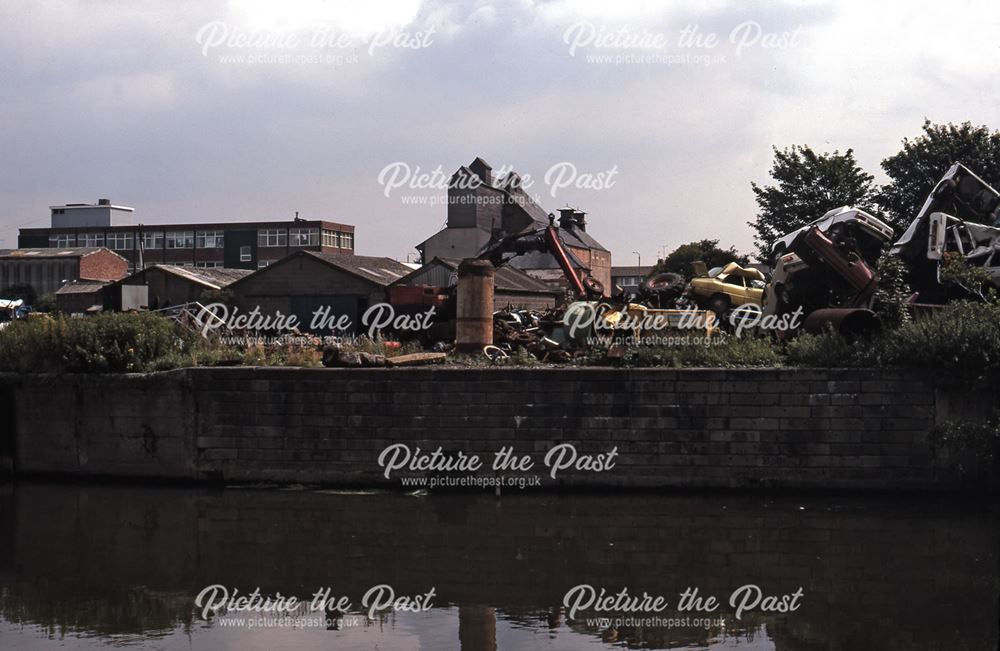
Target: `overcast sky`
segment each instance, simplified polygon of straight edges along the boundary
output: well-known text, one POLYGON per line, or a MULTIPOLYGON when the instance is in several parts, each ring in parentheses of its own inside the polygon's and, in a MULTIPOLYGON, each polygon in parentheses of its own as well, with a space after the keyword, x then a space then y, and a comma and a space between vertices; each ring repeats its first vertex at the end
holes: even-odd
POLYGON ((301 215, 357 225, 358 253, 404 257, 445 221, 444 190, 434 187, 436 168, 446 176, 477 156, 530 177, 530 190, 550 212, 568 204, 588 212, 588 230, 611 250, 616 264, 650 263, 662 247, 708 237, 750 251, 751 235, 744 223, 756 213, 750 181, 766 182, 772 145, 807 144, 822 150, 854 148, 860 162, 871 172, 928 118, 937 122, 965 120, 1000 128, 1000 7, 996 3, 738 2, 527 1, 471 2, 268 0, 195 1, 91 0, 0 0, 0 194, 0 246, 15 246, 18 227, 49 225, 48 205, 105 198, 134 207, 141 223, 283 219, 301 215))

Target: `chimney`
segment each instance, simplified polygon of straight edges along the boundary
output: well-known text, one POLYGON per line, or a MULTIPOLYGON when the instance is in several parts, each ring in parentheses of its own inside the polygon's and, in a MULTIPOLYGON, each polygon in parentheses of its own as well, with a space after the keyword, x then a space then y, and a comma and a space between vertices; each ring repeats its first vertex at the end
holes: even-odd
POLYGON ((101 206, 110 206, 111 204, 111 200, 106 198, 100 198, 102 199, 98 199, 98 205, 101 206))
POLYGON ((565 229, 572 229, 576 223, 574 215, 576 211, 572 208, 563 208, 559 210, 559 227, 565 229))
POLYGON ((585 221, 586 212, 577 210, 574 214, 575 214, 575 218, 576 224, 581 231, 586 231, 586 219, 585 221))
POLYGON ((482 158, 478 157, 468 166, 470 170, 479 177, 483 184, 489 186, 493 186, 492 175, 492 167, 485 161, 482 158))

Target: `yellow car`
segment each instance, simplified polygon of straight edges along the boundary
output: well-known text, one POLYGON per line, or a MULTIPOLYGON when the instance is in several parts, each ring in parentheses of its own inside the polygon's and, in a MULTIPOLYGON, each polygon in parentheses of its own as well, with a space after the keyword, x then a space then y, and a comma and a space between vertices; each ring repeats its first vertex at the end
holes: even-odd
POLYGON ((766 278, 761 271, 750 268, 744 268, 733 262, 726 265, 708 270, 703 262, 692 263, 696 277, 691 280, 685 293, 703 308, 711 310, 720 316, 731 308, 749 304, 761 307, 766 278))

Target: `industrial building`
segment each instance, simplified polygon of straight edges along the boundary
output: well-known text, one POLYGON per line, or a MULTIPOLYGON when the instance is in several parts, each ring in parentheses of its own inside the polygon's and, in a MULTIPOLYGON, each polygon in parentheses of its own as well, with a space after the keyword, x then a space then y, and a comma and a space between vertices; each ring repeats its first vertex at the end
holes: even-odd
POLYGON ((54 293, 66 283, 74 280, 113 281, 121 279, 128 274, 128 262, 121 256, 103 247, 75 247, 71 248, 50 248, 0 249, 0 291, 12 287, 30 287, 36 295, 54 293))
MULTIPOLYGON (((544 310, 554 307, 565 294, 563 289, 540 280, 510 265, 505 265, 496 270, 494 278, 494 310, 500 310, 510 307, 525 309, 544 310)), ((451 288, 457 284, 459 260, 436 258, 396 281, 392 286, 451 288)))
MULTIPOLYGON (((513 171, 498 179, 494 178, 491 165, 478 156, 470 165, 460 167, 452 177, 448 191, 447 223, 444 228, 416 246, 425 264, 435 258, 450 259, 464 259, 478 256, 489 243, 499 237, 548 226, 551 216, 524 191, 520 176, 513 171)), ((587 232, 586 213, 572 208, 562 208, 555 224, 561 242, 577 272, 587 271, 609 291, 611 287, 611 253, 587 232)), ((513 259, 509 264, 539 279, 563 285, 566 279, 555 259, 549 252, 527 254, 513 259)))
POLYGON ((150 225, 135 222, 133 207, 113 204, 109 199, 101 199, 95 204, 70 204, 51 206, 51 226, 47 228, 24 228, 19 231, 18 247, 26 248, 107 247, 127 260, 130 271, 139 270, 154 264, 166 264, 208 268, 222 267, 227 268, 260 269, 297 250, 310 250, 329 253, 353 253, 355 246, 355 226, 320 220, 293 219, 284 221, 210 222, 150 225))
POLYGON ((252 273, 252 270, 221 268, 196 268, 171 265, 153 265, 134 273, 123 279, 107 290, 109 305, 115 309, 160 309, 202 300, 206 292, 221 291, 234 282, 252 273))
POLYGON ((295 314, 301 326, 299 330, 330 334, 331 329, 326 327, 309 327, 317 310, 326 310, 328 316, 345 316, 354 325, 349 334, 357 333, 361 317, 372 304, 387 302, 387 287, 413 270, 409 267, 390 258, 336 254, 306 250, 299 250, 273 264, 232 283, 228 287, 238 308, 246 313, 256 308, 263 314, 273 315, 280 311, 284 315, 295 314))

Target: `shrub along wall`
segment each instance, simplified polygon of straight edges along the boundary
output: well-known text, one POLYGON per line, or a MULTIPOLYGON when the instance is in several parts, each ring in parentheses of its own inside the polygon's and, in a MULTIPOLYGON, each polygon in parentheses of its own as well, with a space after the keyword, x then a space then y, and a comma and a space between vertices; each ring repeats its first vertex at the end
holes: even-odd
MULTIPOLYGON (((538 476, 547 486, 742 488, 773 487, 918 489, 959 487, 983 470, 982 461, 935 451, 929 436, 937 424, 985 411, 981 400, 937 386, 931 375, 913 371, 835 370, 507 369, 357 369, 195 368, 155 374, 117 375, 5 376, 2 380, 15 405, 11 428, 5 428, 16 472, 225 481, 268 481, 401 486, 400 477, 438 476, 442 473, 399 470, 386 480, 378 458, 386 447, 400 443, 429 453, 439 448, 452 459, 476 455, 485 461, 477 475, 538 476), (616 449, 613 466, 605 471, 567 468, 552 479, 543 457, 553 446, 571 442, 579 455, 603 456, 616 449), (490 467, 494 454, 506 446, 533 459, 531 471, 495 473, 490 467)), ((443 473, 459 478, 470 472, 443 473)))

